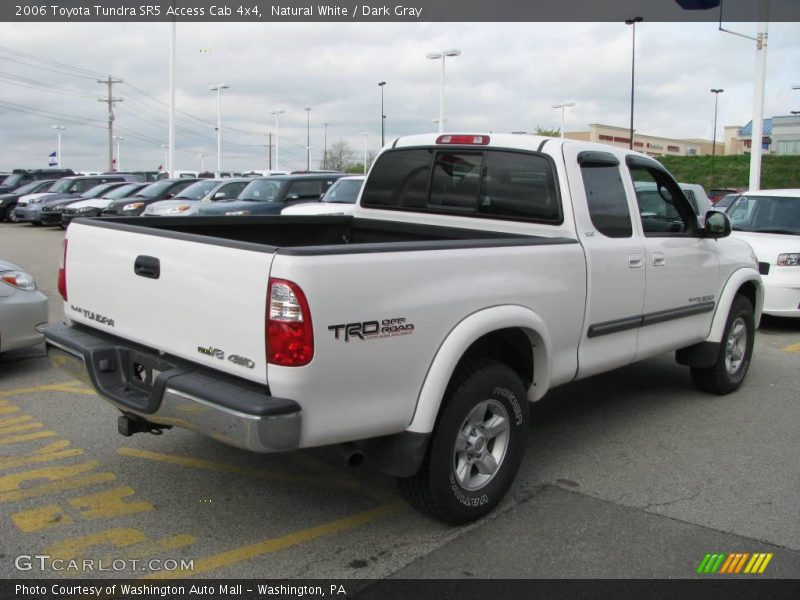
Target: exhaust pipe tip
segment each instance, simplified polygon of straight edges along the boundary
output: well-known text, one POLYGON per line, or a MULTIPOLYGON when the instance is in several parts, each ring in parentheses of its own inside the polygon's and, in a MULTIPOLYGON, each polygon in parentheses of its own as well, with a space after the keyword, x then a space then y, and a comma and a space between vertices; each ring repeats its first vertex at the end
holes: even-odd
POLYGON ((363 452, 353 443, 347 443, 342 445, 342 451, 344 459, 347 465, 351 467, 357 467, 361 465, 366 461, 363 452))

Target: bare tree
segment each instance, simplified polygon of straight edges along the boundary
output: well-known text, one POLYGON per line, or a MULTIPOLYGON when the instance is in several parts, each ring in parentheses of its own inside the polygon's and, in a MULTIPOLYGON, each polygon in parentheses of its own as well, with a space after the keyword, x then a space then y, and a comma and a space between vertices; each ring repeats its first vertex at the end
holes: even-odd
POLYGON ((341 139, 335 141, 329 145, 328 149, 322 164, 324 164, 326 169, 340 171, 344 171, 354 162, 354 152, 347 142, 341 139))

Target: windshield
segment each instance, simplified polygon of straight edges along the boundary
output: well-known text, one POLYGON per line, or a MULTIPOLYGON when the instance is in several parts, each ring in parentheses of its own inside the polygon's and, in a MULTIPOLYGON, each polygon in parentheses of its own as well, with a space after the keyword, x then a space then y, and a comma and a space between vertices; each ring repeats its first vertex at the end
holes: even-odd
POLYGON ((747 196, 741 195, 732 205, 727 212, 734 230, 765 233, 775 233, 800 235, 800 198, 787 197, 747 196))
POLYGON ((180 199, 200 200, 214 188, 219 185, 219 182, 212 180, 207 180, 205 181, 200 181, 190 185, 180 192, 175 198, 180 199))
POLYGON ((94 186, 80 194, 80 197, 88 199, 95 198, 103 195, 104 192, 110 188, 112 188, 118 184, 112 183, 105 183, 103 184, 99 184, 94 186))
POLYGON ((113 189, 102 195, 103 198, 115 199, 124 198, 132 194, 137 190, 144 186, 141 184, 127 184, 113 189))
POLYGON ((36 188, 43 183, 41 181, 34 181, 18 188, 13 192, 21 195, 31 193, 36 190, 36 188))
POLYGON ((8 176, 3 180, 2 185, 13 187, 17 185, 22 178, 22 174, 16 173, 8 176))
POLYGON ((364 179, 339 179, 332 185, 322 198, 322 202, 337 203, 344 203, 355 204, 360 190, 364 183, 364 179))
POLYGON ((63 179, 58 181, 48 190, 49 192, 60 193, 69 192, 73 185, 74 180, 68 179, 63 179))
POLYGON ((151 184, 140 190, 136 195, 137 197, 152 198, 156 198, 175 184, 173 181, 163 180, 151 184))
POLYGON ((284 182, 275 180, 265 179, 258 179, 249 183, 242 191, 237 200, 264 202, 271 202, 275 201, 284 182))

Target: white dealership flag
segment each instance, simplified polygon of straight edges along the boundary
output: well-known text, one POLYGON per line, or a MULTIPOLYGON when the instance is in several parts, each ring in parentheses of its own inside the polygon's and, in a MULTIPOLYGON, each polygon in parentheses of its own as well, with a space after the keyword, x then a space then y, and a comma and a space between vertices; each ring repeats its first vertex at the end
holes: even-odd
POLYGON ((48 165, 52 167, 52 166, 56 166, 58 164, 57 153, 56 151, 55 151, 51 153, 50 152, 48 165))

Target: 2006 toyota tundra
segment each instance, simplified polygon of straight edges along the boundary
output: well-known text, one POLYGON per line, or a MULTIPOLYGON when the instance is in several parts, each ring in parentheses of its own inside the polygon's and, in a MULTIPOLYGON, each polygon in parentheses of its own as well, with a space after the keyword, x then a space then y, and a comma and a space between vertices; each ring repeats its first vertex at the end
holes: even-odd
POLYGON ((700 220, 675 182, 658 162, 641 154, 595 144, 523 135, 404 136, 383 149, 371 170, 353 216, 303 217, 231 217, 74 220, 67 233, 59 284, 69 322, 47 330, 48 351, 55 364, 87 380, 122 413, 118 427, 125 434, 177 425, 252 451, 269 452, 349 442, 376 468, 398 477, 405 496, 419 509, 439 519, 458 524, 490 512, 508 489, 520 464, 528 431, 528 406, 556 386, 669 351, 690 368, 697 387, 721 395, 738 389, 747 372, 764 295, 755 258, 748 244, 730 237, 728 217, 712 210, 700 220), (640 206, 636 187, 649 189, 646 205, 640 206))

